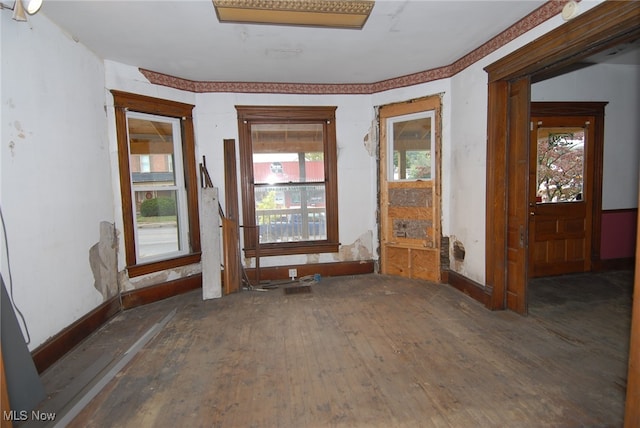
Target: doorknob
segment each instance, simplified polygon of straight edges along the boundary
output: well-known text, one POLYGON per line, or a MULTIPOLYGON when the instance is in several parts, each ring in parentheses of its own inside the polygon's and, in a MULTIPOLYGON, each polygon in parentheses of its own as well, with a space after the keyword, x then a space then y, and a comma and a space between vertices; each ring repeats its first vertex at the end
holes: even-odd
POLYGON ((533 211, 531 211, 529 212, 530 216, 535 216, 535 212, 533 211))

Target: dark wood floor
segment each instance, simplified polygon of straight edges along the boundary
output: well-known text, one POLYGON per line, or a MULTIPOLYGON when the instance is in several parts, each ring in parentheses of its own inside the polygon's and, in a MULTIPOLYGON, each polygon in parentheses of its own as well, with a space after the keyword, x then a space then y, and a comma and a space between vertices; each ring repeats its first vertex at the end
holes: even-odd
MULTIPOLYGON (((246 291, 215 300, 202 301, 199 290, 122 313, 42 375, 49 397, 43 408, 59 407, 82 396, 69 385, 85 384, 102 368, 116 360, 151 327, 176 308, 176 314, 113 380, 78 414, 70 427, 154 427, 158 426, 221 427, 545 427, 622 426, 628 353, 632 271, 535 280, 530 284, 530 314, 527 318, 508 311, 492 312, 450 286, 379 275, 327 278, 312 286, 312 293, 284 294, 282 287, 265 292, 246 291)), ((58 420, 65 412, 59 408, 58 420)))

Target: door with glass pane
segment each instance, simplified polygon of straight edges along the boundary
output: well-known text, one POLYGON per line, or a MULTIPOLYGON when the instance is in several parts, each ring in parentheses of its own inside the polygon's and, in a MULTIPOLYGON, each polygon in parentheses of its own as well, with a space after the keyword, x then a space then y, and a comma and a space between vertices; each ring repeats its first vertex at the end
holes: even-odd
POLYGON ((439 122, 440 98, 436 96, 399 104, 380 107, 380 151, 381 273, 436 281, 440 281, 440 243, 439 200, 439 122))
POLYGON ((184 174, 182 170, 182 145, 179 119, 127 111, 127 128, 129 144, 129 161, 131 176, 132 213, 134 221, 136 261, 140 263, 164 259, 188 253, 188 224, 184 174))
POLYGON ((529 228, 530 244, 529 271, 530 277, 589 271, 591 267, 591 243, 593 192, 593 151, 592 147, 594 118, 589 116, 558 116, 556 117, 532 117, 530 154, 531 158, 530 165, 529 228))

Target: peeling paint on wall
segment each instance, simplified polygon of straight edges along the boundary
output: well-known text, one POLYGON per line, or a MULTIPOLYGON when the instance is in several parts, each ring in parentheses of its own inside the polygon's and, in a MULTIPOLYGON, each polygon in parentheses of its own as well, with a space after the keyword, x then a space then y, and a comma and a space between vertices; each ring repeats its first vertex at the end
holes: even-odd
POLYGON ((340 247, 338 257, 339 261, 349 261, 372 260, 372 243, 373 231, 368 231, 359 236, 354 243, 349 245, 343 245, 340 247))
POLYGON ((377 155, 378 145, 378 135, 379 133, 377 121, 373 121, 367 133, 363 138, 364 146, 368 153, 372 157, 377 155))
POLYGON ((132 278, 129 278, 126 270, 120 271, 118 275, 119 282, 122 292, 139 289, 178 279, 184 278, 201 273, 201 264, 199 263, 152 273, 132 278))
POLYGON ((310 264, 314 264, 319 263, 320 259, 320 254, 308 254, 307 257, 307 263, 310 264))
POLYGON ((89 261, 94 278, 94 287, 103 295, 103 302, 116 295, 118 291, 117 257, 118 243, 114 224, 104 221, 100 223, 100 240, 89 249, 89 261))
POLYGON ((456 272, 462 272, 464 265, 464 261, 466 253, 463 243, 457 240, 454 240, 453 244, 452 253, 456 272))
POLYGON ((456 240, 453 245, 453 255, 455 260, 458 261, 464 261, 465 256, 466 252, 463 243, 457 240, 456 240))

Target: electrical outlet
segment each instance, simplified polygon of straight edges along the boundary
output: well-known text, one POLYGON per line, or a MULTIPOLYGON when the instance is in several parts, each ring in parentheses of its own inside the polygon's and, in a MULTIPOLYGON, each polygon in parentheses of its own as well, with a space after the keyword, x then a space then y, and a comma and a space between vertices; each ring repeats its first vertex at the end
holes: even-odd
POLYGON ((295 279, 293 278, 297 277, 297 269, 289 269, 289 276, 291 279, 295 279))

